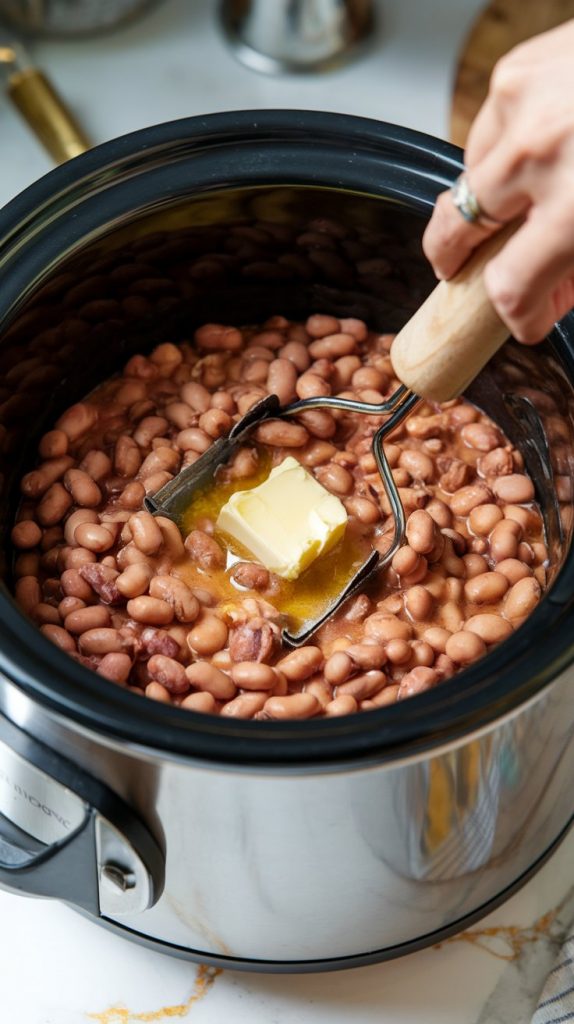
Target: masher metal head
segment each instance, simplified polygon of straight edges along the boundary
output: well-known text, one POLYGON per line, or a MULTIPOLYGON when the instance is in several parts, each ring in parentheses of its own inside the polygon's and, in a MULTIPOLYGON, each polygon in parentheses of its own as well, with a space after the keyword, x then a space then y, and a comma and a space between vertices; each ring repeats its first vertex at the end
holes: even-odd
POLYGON ((234 426, 227 436, 216 441, 195 463, 187 467, 152 496, 145 498, 145 506, 152 514, 169 517, 180 529, 185 514, 193 500, 193 495, 212 483, 219 468, 229 462, 235 452, 248 441, 254 429, 267 419, 288 418, 313 409, 334 409, 371 416, 388 416, 387 421, 375 431, 372 441, 372 450, 383 485, 390 504, 394 521, 394 530, 391 545, 383 555, 374 549, 347 584, 325 607, 324 611, 297 632, 283 631, 282 638, 285 643, 294 647, 302 645, 353 595, 363 588, 369 578, 387 566, 403 541, 405 529, 405 514, 394 478, 383 448, 383 439, 398 426, 420 400, 418 396, 401 385, 387 401, 376 404, 329 396, 305 399, 282 408, 276 395, 270 395, 254 406, 234 426))
POLYGON ((396 376, 402 383, 389 399, 377 405, 333 396, 324 396, 298 401, 282 409, 276 395, 269 396, 256 405, 233 427, 228 436, 217 441, 192 466, 188 467, 151 497, 145 499, 146 508, 154 514, 167 516, 180 525, 194 491, 213 480, 218 467, 229 460, 235 449, 246 441, 253 429, 266 419, 293 416, 312 409, 337 409, 353 413, 389 417, 373 434, 372 449, 394 519, 394 531, 391 544, 383 555, 374 550, 344 588, 317 618, 296 633, 282 632, 285 643, 295 647, 301 645, 377 572, 388 565, 401 544, 405 533, 405 513, 383 447, 383 441, 415 407, 422 398, 443 402, 459 396, 508 337, 508 330, 494 309, 485 290, 483 272, 488 261, 503 247, 520 224, 513 222, 482 243, 458 273, 448 281, 441 281, 396 337, 391 348, 391 358, 396 376))

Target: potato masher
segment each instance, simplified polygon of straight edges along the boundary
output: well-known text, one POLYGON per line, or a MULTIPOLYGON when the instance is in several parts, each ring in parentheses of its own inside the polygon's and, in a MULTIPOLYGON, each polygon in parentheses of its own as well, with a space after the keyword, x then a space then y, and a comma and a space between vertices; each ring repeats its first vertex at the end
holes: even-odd
POLYGON ((305 644, 315 631, 351 597, 361 589, 372 575, 388 565, 403 541, 406 526, 404 509, 384 451, 383 441, 424 398, 442 403, 460 395, 504 342, 510 334, 488 299, 483 280, 484 266, 502 247, 517 227, 512 224, 484 242, 452 280, 440 282, 395 338, 390 353, 395 374, 402 383, 389 399, 377 405, 333 396, 303 399, 282 408, 276 395, 270 395, 254 406, 234 426, 228 435, 219 439, 192 465, 187 467, 152 496, 145 498, 145 506, 152 514, 166 516, 180 526, 194 492, 212 481, 219 466, 228 462, 236 449, 245 443, 252 431, 268 418, 291 417, 311 409, 337 409, 360 414, 389 417, 373 434, 372 449, 395 524, 392 543, 383 555, 374 549, 351 579, 320 615, 297 632, 283 631, 282 638, 286 644, 295 647, 305 644))

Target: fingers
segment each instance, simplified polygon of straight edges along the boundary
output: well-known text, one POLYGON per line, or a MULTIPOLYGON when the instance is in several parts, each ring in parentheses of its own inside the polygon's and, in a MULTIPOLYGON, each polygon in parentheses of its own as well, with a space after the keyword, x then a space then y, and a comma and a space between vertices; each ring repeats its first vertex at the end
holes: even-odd
POLYGON ((454 204, 451 191, 439 195, 433 214, 423 236, 423 249, 439 279, 449 279, 463 266, 473 250, 494 233, 505 223, 526 212, 530 202, 528 195, 521 186, 520 176, 514 173, 512 151, 506 139, 488 153, 484 159, 466 174, 473 191, 486 215, 500 222, 487 224, 467 222, 454 204))
POLYGON ((485 284, 490 298, 500 316, 516 339, 527 344, 533 344, 541 340, 558 320, 574 305, 574 253, 572 249, 572 225, 565 222, 561 213, 539 208, 507 243, 502 250, 485 268, 485 284))

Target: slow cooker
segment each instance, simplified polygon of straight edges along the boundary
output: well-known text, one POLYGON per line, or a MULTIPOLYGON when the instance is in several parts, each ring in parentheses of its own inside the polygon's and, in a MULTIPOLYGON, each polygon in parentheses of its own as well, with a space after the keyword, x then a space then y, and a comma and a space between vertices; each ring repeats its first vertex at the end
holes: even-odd
POLYGON ((463 928, 496 906, 540 867, 570 826, 574 809, 573 681, 574 559, 570 550, 574 421, 574 317, 570 314, 535 351, 509 342, 468 393, 520 447, 542 503, 555 578, 548 592, 529 620, 488 656, 432 691, 388 708, 338 719, 279 722, 238 721, 157 705, 97 676, 50 644, 20 612, 11 597, 12 555, 9 538, 18 498, 18 478, 33 461, 38 437, 64 408, 120 368, 130 354, 168 340, 189 339, 200 322, 249 323, 278 312, 299 319, 314 311, 361 317, 379 331, 397 330, 433 286, 432 274, 421 254, 420 238, 438 192, 449 186, 461 169, 461 152, 441 141, 397 127, 348 116, 298 111, 224 113, 164 124, 112 141, 54 170, 11 202, 0 215, 0 424, 2 567, 0 626, 0 883, 11 890, 61 899, 102 925, 162 951, 212 964, 257 970, 307 971, 359 965, 405 954, 463 928), (336 239, 336 245, 303 251, 296 241, 318 217, 336 239))

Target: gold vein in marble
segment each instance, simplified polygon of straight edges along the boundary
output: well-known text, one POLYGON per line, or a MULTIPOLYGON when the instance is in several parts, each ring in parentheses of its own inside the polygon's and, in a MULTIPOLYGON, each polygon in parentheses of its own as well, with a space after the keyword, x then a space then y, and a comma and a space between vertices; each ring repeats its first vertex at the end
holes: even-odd
POLYGON ((159 1022, 177 1018, 181 1019, 187 1017, 194 1004, 203 999, 222 970, 217 968, 202 965, 198 968, 192 993, 184 1003, 167 1006, 155 1010, 135 1012, 124 1006, 118 1005, 111 1007, 100 1013, 86 1013, 87 1017, 102 1024, 143 1024, 143 1022, 159 1022))
POLYGON ((498 959, 512 962, 519 959, 525 947, 549 936, 551 928, 561 908, 562 904, 544 914, 531 925, 526 927, 512 926, 496 926, 479 929, 472 929, 450 937, 442 943, 437 944, 434 948, 438 949, 447 944, 457 942, 463 942, 481 949, 498 959), (503 948, 499 951, 493 944, 493 940, 502 944, 503 948))

